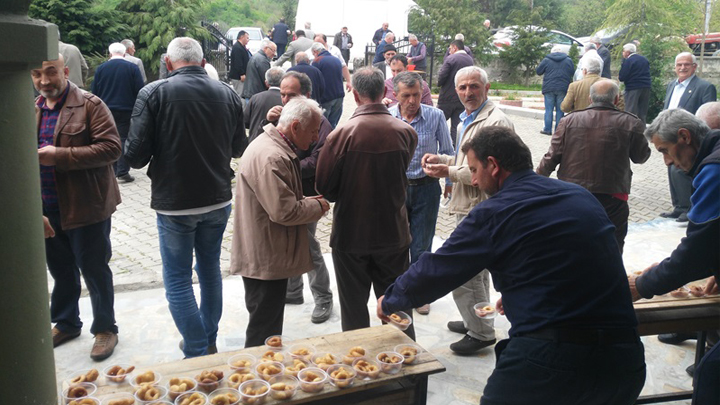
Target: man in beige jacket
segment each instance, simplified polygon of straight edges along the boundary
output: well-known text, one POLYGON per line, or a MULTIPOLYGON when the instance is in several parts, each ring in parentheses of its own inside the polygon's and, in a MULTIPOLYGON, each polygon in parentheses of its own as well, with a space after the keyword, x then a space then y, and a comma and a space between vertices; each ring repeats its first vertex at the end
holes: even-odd
MULTIPOLYGON (((479 67, 469 66, 459 70, 455 76, 455 85, 456 91, 465 109, 460 115, 461 124, 458 132, 457 151, 455 156, 426 154, 421 161, 427 176, 446 178, 446 196, 452 191, 453 187, 450 183, 454 184, 454 190, 448 208, 449 212, 456 215, 456 223, 459 224, 477 204, 489 197, 472 185, 472 175, 461 146, 469 141, 481 128, 489 126, 502 126, 514 129, 512 122, 487 96, 490 86, 486 72, 479 67)), ((465 334, 464 338, 450 345, 451 350, 459 354, 471 354, 496 343, 493 320, 481 320, 474 314, 473 305, 480 302, 489 302, 489 272, 484 270, 465 284, 453 291, 453 297, 464 320, 448 322, 448 327, 451 331, 465 334)))
POLYGON ((561 110, 566 113, 584 109, 591 105, 590 94, 590 87, 597 81, 603 79, 600 75, 604 66, 598 58, 589 58, 584 61, 582 71, 584 76, 581 80, 571 83, 568 89, 566 96, 561 104, 561 110))
POLYGON ((329 210, 329 203, 319 196, 306 198, 303 194, 300 162, 297 155, 298 151, 307 150, 312 142, 317 141, 322 112, 315 101, 298 97, 285 104, 276 127, 271 124, 265 126, 264 131, 246 150, 238 169, 234 229, 242 231, 233 233, 231 264, 231 272, 242 274, 245 291, 245 300, 249 318, 246 334, 245 348, 262 345, 268 336, 282 334, 285 298, 288 278, 300 275, 313 269, 308 238, 307 224, 317 221, 329 210))

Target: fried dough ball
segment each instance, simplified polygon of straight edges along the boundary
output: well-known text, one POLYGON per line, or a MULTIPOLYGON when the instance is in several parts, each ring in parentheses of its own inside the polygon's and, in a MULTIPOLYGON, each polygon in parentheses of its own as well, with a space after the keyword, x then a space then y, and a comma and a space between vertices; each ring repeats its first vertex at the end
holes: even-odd
POLYGON ((411 364, 415 361, 417 353, 417 349, 413 347, 404 347, 399 350, 399 352, 404 358, 403 364, 411 364))
POLYGON ((112 400, 108 402, 108 405, 134 405, 135 401, 135 400, 131 398, 127 398, 125 399, 120 399, 112 400))
POLYGON ((400 363, 404 360, 403 359, 397 356, 390 355, 386 353, 382 353, 378 358, 378 360, 384 363, 395 364, 400 363))
POLYGON ((226 394, 221 394, 214 397, 210 400, 211 404, 214 405, 229 405, 233 404, 237 402, 239 398, 235 395, 231 393, 224 393, 226 394))
POLYGON ((284 356, 282 353, 271 351, 267 351, 261 356, 261 361, 275 361, 280 362, 284 361, 284 356))
POLYGON ((112 382, 116 382, 119 383, 124 381, 129 373, 130 373, 136 368, 133 366, 131 366, 126 369, 118 365, 116 365, 107 370, 107 375, 108 375, 107 379, 112 382))
POLYGON ((155 373, 152 371, 148 371, 135 377, 135 381, 138 385, 142 384, 151 383, 155 383, 155 373))
POLYGON ((369 362, 365 360, 358 360, 353 367, 358 375, 358 376, 363 377, 377 378, 380 372, 380 370, 376 365, 369 362))
POLYGON ((160 390, 156 387, 152 385, 148 384, 143 384, 134 392, 137 398, 143 401, 148 401, 155 400, 159 399, 161 394, 160 390))
POLYGON ((68 389, 67 393, 67 397, 70 398, 80 398, 88 396, 88 392, 87 389, 81 386, 72 386, 68 389))
POLYGON ((407 319, 403 318, 396 314, 392 314, 389 316, 390 320, 391 320, 396 323, 406 325, 404 324, 409 324, 409 319, 407 319))
POLYGON ((271 385, 271 396, 275 399, 280 400, 289 399, 294 394, 295 386, 280 382, 282 383, 276 383, 271 385))
MULTIPOLYGON (((81 399, 73 400, 68 403, 68 405, 96 405, 96 401, 92 399, 88 398, 83 398, 81 399)), ((125 402, 117 404, 118 405, 131 405, 135 402, 132 398, 130 403, 125 402)), ((115 405, 112 400, 109 404, 110 405, 115 405)))
POLYGON ((70 381, 73 385, 74 384, 82 382, 92 382, 96 381, 99 376, 99 373, 97 369, 91 369, 86 373, 82 375, 77 376, 70 381))
POLYGON ((205 399, 201 394, 197 393, 191 393, 193 394, 187 396, 183 398, 182 399, 177 405, 202 405, 205 403, 205 399))
POLYGON ((266 341, 267 346, 274 347, 282 347, 283 344, 280 336, 272 336, 266 341))
POLYGON ((242 382, 248 381, 253 379, 257 379, 256 375, 252 373, 233 373, 228 378, 228 385, 232 388, 237 389, 242 382))

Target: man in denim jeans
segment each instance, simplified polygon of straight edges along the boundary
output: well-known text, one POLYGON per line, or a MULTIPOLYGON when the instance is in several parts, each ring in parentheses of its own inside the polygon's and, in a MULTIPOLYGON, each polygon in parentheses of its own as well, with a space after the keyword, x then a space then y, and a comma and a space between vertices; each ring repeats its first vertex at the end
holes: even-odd
POLYGON ((536 73, 543 76, 542 93, 544 97, 545 107, 544 126, 540 133, 547 135, 552 135, 553 129, 552 125, 553 121, 553 110, 555 110, 555 128, 564 115, 561 109, 561 104, 565 97, 569 86, 572 81, 575 68, 573 63, 567 54, 562 52, 560 46, 554 46, 551 53, 544 58, 536 69, 536 73))
POLYGON ((205 62, 200 44, 191 38, 176 38, 169 44, 166 62, 169 74, 167 79, 155 81, 141 90, 133 111, 130 131, 125 150, 125 158, 132 167, 140 168, 149 163, 148 175, 152 181, 151 207, 156 210, 164 282, 170 311, 183 339, 180 346, 186 357, 194 357, 217 352, 216 340, 219 322, 222 312, 222 283, 219 260, 222 238, 231 209, 231 181, 233 174, 230 164, 231 157, 240 157, 247 145, 240 97, 229 86, 209 78, 203 67, 205 62), (192 286, 193 250, 195 254, 195 268, 200 286, 201 303, 198 308, 192 286))

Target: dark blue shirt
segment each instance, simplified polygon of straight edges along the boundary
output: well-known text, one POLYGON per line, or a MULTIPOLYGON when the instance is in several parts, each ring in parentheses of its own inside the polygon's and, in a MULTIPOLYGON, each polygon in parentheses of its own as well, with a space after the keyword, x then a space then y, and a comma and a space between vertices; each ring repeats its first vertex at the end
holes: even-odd
POLYGON ((322 74, 319 69, 304 62, 296 64, 296 66, 289 68, 288 71, 296 71, 301 73, 305 73, 310 78, 312 85, 312 91, 311 98, 315 100, 319 103, 323 95, 325 87, 325 81, 322 74))
POLYGON ((652 87, 651 86, 651 78, 649 65, 649 61, 643 56, 635 53, 623 60, 619 74, 619 80, 625 84, 626 91, 652 87))
POLYGON ((136 64, 123 59, 112 59, 100 65, 96 70, 92 86, 92 93, 102 99, 111 111, 132 111, 138 94, 144 85, 141 72, 136 64))
POLYGON ((289 42, 288 37, 289 26, 282 22, 278 22, 278 23, 274 25, 272 35, 273 33, 273 42, 276 44, 286 44, 289 42))
POLYGON ((315 67, 320 70, 325 81, 325 88, 321 98, 317 101, 321 104, 344 97, 343 78, 342 74, 343 66, 339 59, 333 56, 326 50, 317 55, 312 64, 315 67))
POLYGON ((426 253, 387 289, 382 308, 388 314, 403 308, 413 308, 438 299, 461 285, 487 267, 492 275, 495 289, 502 293, 504 310, 512 326, 510 336, 550 327, 559 327, 571 329, 598 328, 606 329, 635 327, 637 323, 633 308, 626 274, 614 234, 614 228, 601 205, 588 191, 577 185, 543 177, 527 170, 512 174, 506 179, 498 193, 475 207, 436 253, 426 253))

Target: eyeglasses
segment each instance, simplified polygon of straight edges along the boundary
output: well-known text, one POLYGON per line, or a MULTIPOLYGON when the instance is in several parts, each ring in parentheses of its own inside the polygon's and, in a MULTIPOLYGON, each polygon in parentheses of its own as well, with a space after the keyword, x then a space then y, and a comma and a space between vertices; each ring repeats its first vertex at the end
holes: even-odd
POLYGON ((694 66, 697 64, 693 63, 676 63, 675 66, 678 67, 689 67, 694 66))

